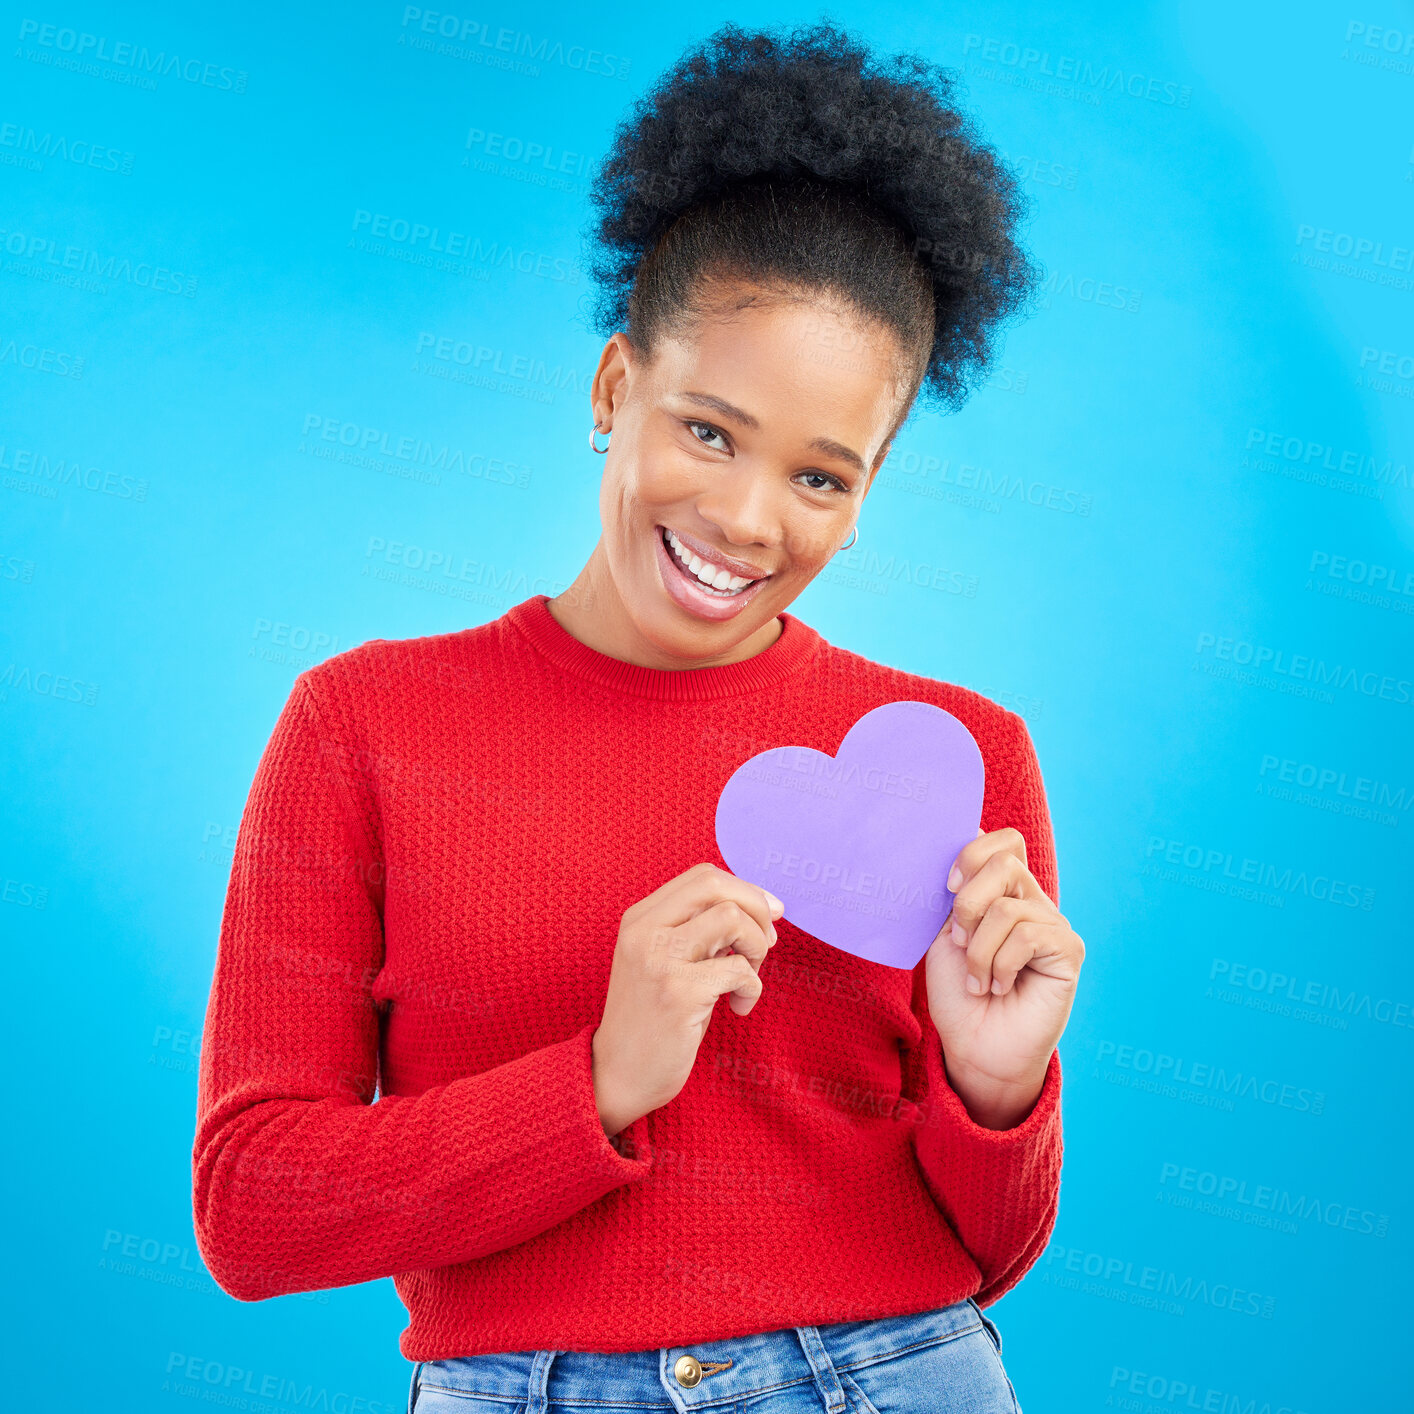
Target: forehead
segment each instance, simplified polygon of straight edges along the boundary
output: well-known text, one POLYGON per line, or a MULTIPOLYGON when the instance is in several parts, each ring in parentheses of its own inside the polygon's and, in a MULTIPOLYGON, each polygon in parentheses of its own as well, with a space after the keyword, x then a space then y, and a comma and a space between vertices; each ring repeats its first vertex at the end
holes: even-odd
POLYGON ((902 354, 896 334, 878 321, 861 315, 836 300, 744 291, 712 302, 675 333, 662 335, 654 360, 654 382, 661 397, 705 392, 751 415, 759 431, 831 436, 869 458, 883 443, 906 389, 901 372, 902 354))

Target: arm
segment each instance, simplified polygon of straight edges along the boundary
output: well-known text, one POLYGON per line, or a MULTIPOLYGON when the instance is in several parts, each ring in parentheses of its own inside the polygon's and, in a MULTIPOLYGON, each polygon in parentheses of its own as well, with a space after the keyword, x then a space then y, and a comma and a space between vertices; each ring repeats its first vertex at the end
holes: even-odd
MULTIPOLYGON (((916 1157, 933 1198, 982 1273, 978 1304, 994 1302, 1021 1279, 1042 1253, 1057 1217, 1062 1150, 1059 1054, 1052 1048, 1035 1102, 1007 1128, 992 1128, 975 1118, 949 1081, 940 1037, 928 1008, 926 956, 915 968, 912 1009, 921 1031, 917 1045, 904 1052, 904 1091, 920 1108, 921 1116, 913 1132, 916 1157)), ((1024 721, 1009 712, 1011 772, 1005 795, 995 802, 989 789, 982 825, 986 831, 1012 826, 1024 836, 1029 867, 1050 901, 1058 904, 1058 883, 1053 834, 1039 767, 1024 721)))
MULTIPOLYGON (((646 1176, 652 1164, 623 1157, 601 1124, 593 1086, 592 1027, 484 1072, 456 1079, 413 1097, 375 1096, 380 1026, 371 987, 383 964, 382 867, 374 800, 349 767, 347 748, 326 730, 309 672, 297 680, 257 769, 239 831, 203 1035, 193 1166, 193 1211, 198 1246, 216 1282, 234 1298, 251 1301, 471 1260, 533 1238, 620 1185, 646 1176)), ((642 1118, 625 1130, 626 1140, 645 1140, 642 1118)))

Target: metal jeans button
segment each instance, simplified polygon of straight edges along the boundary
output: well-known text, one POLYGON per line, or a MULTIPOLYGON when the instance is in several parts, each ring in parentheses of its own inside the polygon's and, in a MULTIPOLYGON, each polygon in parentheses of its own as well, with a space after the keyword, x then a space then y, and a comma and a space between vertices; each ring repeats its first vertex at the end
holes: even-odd
POLYGON ((691 1388, 699 1384, 702 1378, 702 1368, 698 1360, 690 1355, 683 1355, 675 1362, 674 1374, 680 1385, 691 1388))

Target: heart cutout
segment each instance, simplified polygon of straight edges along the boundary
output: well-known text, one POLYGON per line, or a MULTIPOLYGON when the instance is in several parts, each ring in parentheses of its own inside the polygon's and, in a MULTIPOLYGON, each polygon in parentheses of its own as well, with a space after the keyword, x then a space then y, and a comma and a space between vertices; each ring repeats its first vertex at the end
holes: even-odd
POLYGON ((982 753, 966 727, 955 716, 929 703, 907 700, 884 704, 863 714, 845 735, 835 756, 804 746, 784 746, 755 755, 732 772, 719 797, 714 824, 718 846, 732 873, 779 896, 787 920, 826 943, 865 960, 911 970, 925 954, 952 908, 953 896, 945 881, 958 851, 978 835, 985 781, 982 753))

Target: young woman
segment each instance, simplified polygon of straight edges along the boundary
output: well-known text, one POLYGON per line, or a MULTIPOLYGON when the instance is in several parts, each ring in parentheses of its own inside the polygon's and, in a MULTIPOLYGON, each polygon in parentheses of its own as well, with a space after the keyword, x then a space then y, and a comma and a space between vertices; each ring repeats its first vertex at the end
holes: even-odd
POLYGON ((1055 1219, 1062 1149, 1057 1044, 1070 1012, 1084 947, 1061 913, 1045 790, 1024 722, 978 694, 833 647, 787 608, 857 530, 863 500, 919 393, 957 404, 990 357, 989 333, 1031 290, 1034 273, 1012 235, 1021 203, 1012 178, 948 103, 948 76, 908 57, 880 64, 849 36, 825 24, 784 36, 725 28, 672 69, 619 130, 597 187, 604 345, 592 387, 593 447, 604 452, 600 540, 572 587, 460 632, 363 644, 300 675, 263 755, 240 828, 207 1017, 193 1158, 195 1231, 213 1277, 243 1301, 391 1277, 411 1316, 402 1338, 416 1411, 678 1410, 1015 1411, 996 1327, 981 1310, 1016 1284, 1042 1251, 1055 1219), (886 967, 832 948, 783 919, 781 902, 726 870, 713 838, 716 799, 738 764, 782 744, 832 752, 863 712, 897 699, 934 702, 967 724, 987 766, 982 831, 954 860, 954 910, 916 970, 886 967))

